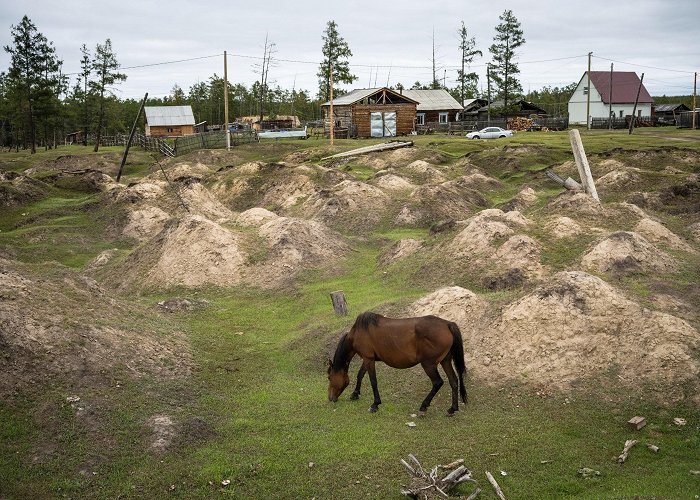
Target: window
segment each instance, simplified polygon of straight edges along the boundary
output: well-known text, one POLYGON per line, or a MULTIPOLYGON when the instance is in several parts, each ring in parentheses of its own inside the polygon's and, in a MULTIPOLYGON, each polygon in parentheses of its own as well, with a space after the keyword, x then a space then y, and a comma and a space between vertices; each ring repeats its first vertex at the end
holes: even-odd
POLYGON ((424 125, 425 123, 425 113, 417 113, 416 116, 416 125, 424 125))
POLYGON ((641 118, 642 116, 642 110, 640 110, 642 109, 638 110, 638 117, 641 118))
POLYGON ((624 117, 624 110, 620 110, 619 113, 619 117, 622 118, 624 117))
POLYGON ((448 123, 448 113, 446 112, 440 112, 439 115, 439 123, 448 123))
POLYGON ((171 133, 175 130, 172 128, 166 128, 166 131, 169 133, 171 133))

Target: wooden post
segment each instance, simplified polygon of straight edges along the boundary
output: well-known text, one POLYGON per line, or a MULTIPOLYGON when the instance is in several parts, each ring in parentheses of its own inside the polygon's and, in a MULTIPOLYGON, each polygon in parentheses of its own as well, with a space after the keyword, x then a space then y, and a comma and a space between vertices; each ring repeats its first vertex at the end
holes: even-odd
POLYGON ((591 60, 592 52, 588 52, 588 60, 587 83, 587 102, 586 113, 587 129, 589 130, 591 129, 590 114, 590 103, 591 87, 590 82, 591 60))
POLYGON ((697 124, 696 103, 697 80, 697 72, 695 72, 694 77, 694 88, 693 93, 692 108, 693 106, 692 113, 692 129, 695 129, 697 124))
POLYGON ((330 64, 329 79, 329 88, 330 92, 329 97, 330 97, 329 104, 329 109, 330 141, 330 145, 333 146, 334 144, 334 127, 333 104, 333 65, 331 60, 330 64))
POLYGON ((125 164, 130 147, 131 143, 133 139, 138 122, 140 116, 143 111, 148 96, 147 92, 144 97, 136 117, 133 123, 128 140, 126 144, 125 149, 116 179, 117 182, 119 182, 122 174, 123 168, 125 164))
POLYGON ((598 196, 587 159, 585 153, 580 135, 578 129, 572 129, 570 132, 570 140, 576 163, 584 190, 593 197, 596 201, 600 201, 598 196))
POLYGON ((346 316, 348 313, 347 303, 343 291, 334 291, 336 292, 331 292, 330 296, 332 301, 333 307, 337 315, 342 316, 346 316))
POLYGON ((224 111, 226 138, 226 144, 227 150, 230 150, 230 134, 228 124, 229 119, 228 110, 228 91, 227 68, 227 51, 224 51, 224 111))
POLYGON ((613 63, 611 63, 610 73, 609 96, 609 112, 608 129, 611 130, 612 128, 612 103, 613 81, 613 63))
POLYGON ((632 134, 636 117, 636 110, 641 89, 644 76, 644 73, 642 73, 635 100, 633 108, 632 116, 630 121, 629 134, 630 135, 632 134))

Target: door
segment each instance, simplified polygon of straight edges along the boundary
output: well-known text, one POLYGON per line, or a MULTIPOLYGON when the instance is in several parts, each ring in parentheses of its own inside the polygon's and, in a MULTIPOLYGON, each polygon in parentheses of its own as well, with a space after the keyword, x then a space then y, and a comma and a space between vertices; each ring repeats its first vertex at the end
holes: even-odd
POLYGON ((384 135, 394 137, 397 135, 397 123, 396 112, 386 112, 383 114, 384 122, 384 135))
POLYGON ((370 121, 371 137, 384 137, 384 123, 383 118, 381 112, 370 112, 370 121))

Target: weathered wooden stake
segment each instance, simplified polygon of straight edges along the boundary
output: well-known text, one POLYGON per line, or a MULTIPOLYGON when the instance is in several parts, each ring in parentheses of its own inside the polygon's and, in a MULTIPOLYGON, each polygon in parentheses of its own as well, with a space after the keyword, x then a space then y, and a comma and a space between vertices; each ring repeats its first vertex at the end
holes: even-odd
POLYGON ((348 313, 347 303, 343 291, 334 291, 330 295, 332 301, 333 307, 337 315, 342 316, 346 316, 348 313))
POLYGON ((578 129, 572 129, 569 134, 574 156, 584 190, 593 198, 597 201, 600 202, 593 179, 582 142, 578 129))
POLYGON ((486 471, 486 474, 487 478, 493 487, 498 497, 502 500, 506 500, 506 498, 503 492, 493 476, 489 471, 486 471))
POLYGON ((123 170, 128 154, 135 132, 138 122, 140 116, 143 111, 149 93, 146 93, 143 99, 137 115, 134 121, 123 155, 116 180, 119 183, 123 170))

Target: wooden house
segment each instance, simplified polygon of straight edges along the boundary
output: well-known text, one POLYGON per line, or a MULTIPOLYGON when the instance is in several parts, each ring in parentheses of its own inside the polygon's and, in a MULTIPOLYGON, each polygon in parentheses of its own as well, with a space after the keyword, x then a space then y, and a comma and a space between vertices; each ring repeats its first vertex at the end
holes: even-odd
MULTIPOLYGON (((415 125, 417 101, 410 98, 386 87, 369 89, 356 89, 333 100, 333 122, 336 136, 359 137, 384 137, 411 134, 415 129, 415 125)), ((330 101, 322 105, 324 112, 324 127, 325 135, 330 135, 330 101)))
POLYGON ((505 114, 502 112, 505 104, 505 100, 497 100, 485 105, 477 110, 477 115, 479 120, 486 120, 489 113, 492 117, 504 115, 510 117, 518 116, 529 117, 532 115, 542 116, 547 115, 547 112, 533 103, 528 101, 522 100, 515 101, 514 103, 509 103, 508 110, 505 114))
POLYGON ((652 111, 656 119, 656 123, 663 125, 679 125, 681 113, 692 111, 689 107, 681 103, 675 103, 673 104, 661 104, 654 107, 652 111))
POLYGON ((144 109, 146 119, 145 128, 145 135, 156 137, 177 137, 181 136, 194 135, 195 121, 191 106, 146 106, 144 109))
POLYGON ((264 118, 261 120, 259 115, 254 115, 250 116, 244 116, 237 119, 237 122, 246 124, 251 128, 258 131, 269 130, 289 129, 301 127, 301 123, 298 117, 294 115, 279 115, 274 118, 264 118))
POLYGON ((458 116, 463 109, 459 102, 453 98, 451 94, 443 89, 430 89, 426 90, 403 90, 402 95, 414 100, 418 103, 416 109, 416 125, 420 126, 430 123, 446 124, 454 122, 458 120, 458 116))
POLYGON ((587 124, 587 109, 590 90, 590 118, 609 118, 610 114, 620 119, 632 114, 638 89, 639 95, 636 109, 637 117, 650 117, 653 100, 646 88, 642 85, 639 78, 635 72, 624 72, 616 71, 612 72, 612 83, 610 71, 590 71, 590 77, 591 89, 586 88, 588 79, 585 71, 568 103, 569 120, 570 124, 587 124))

